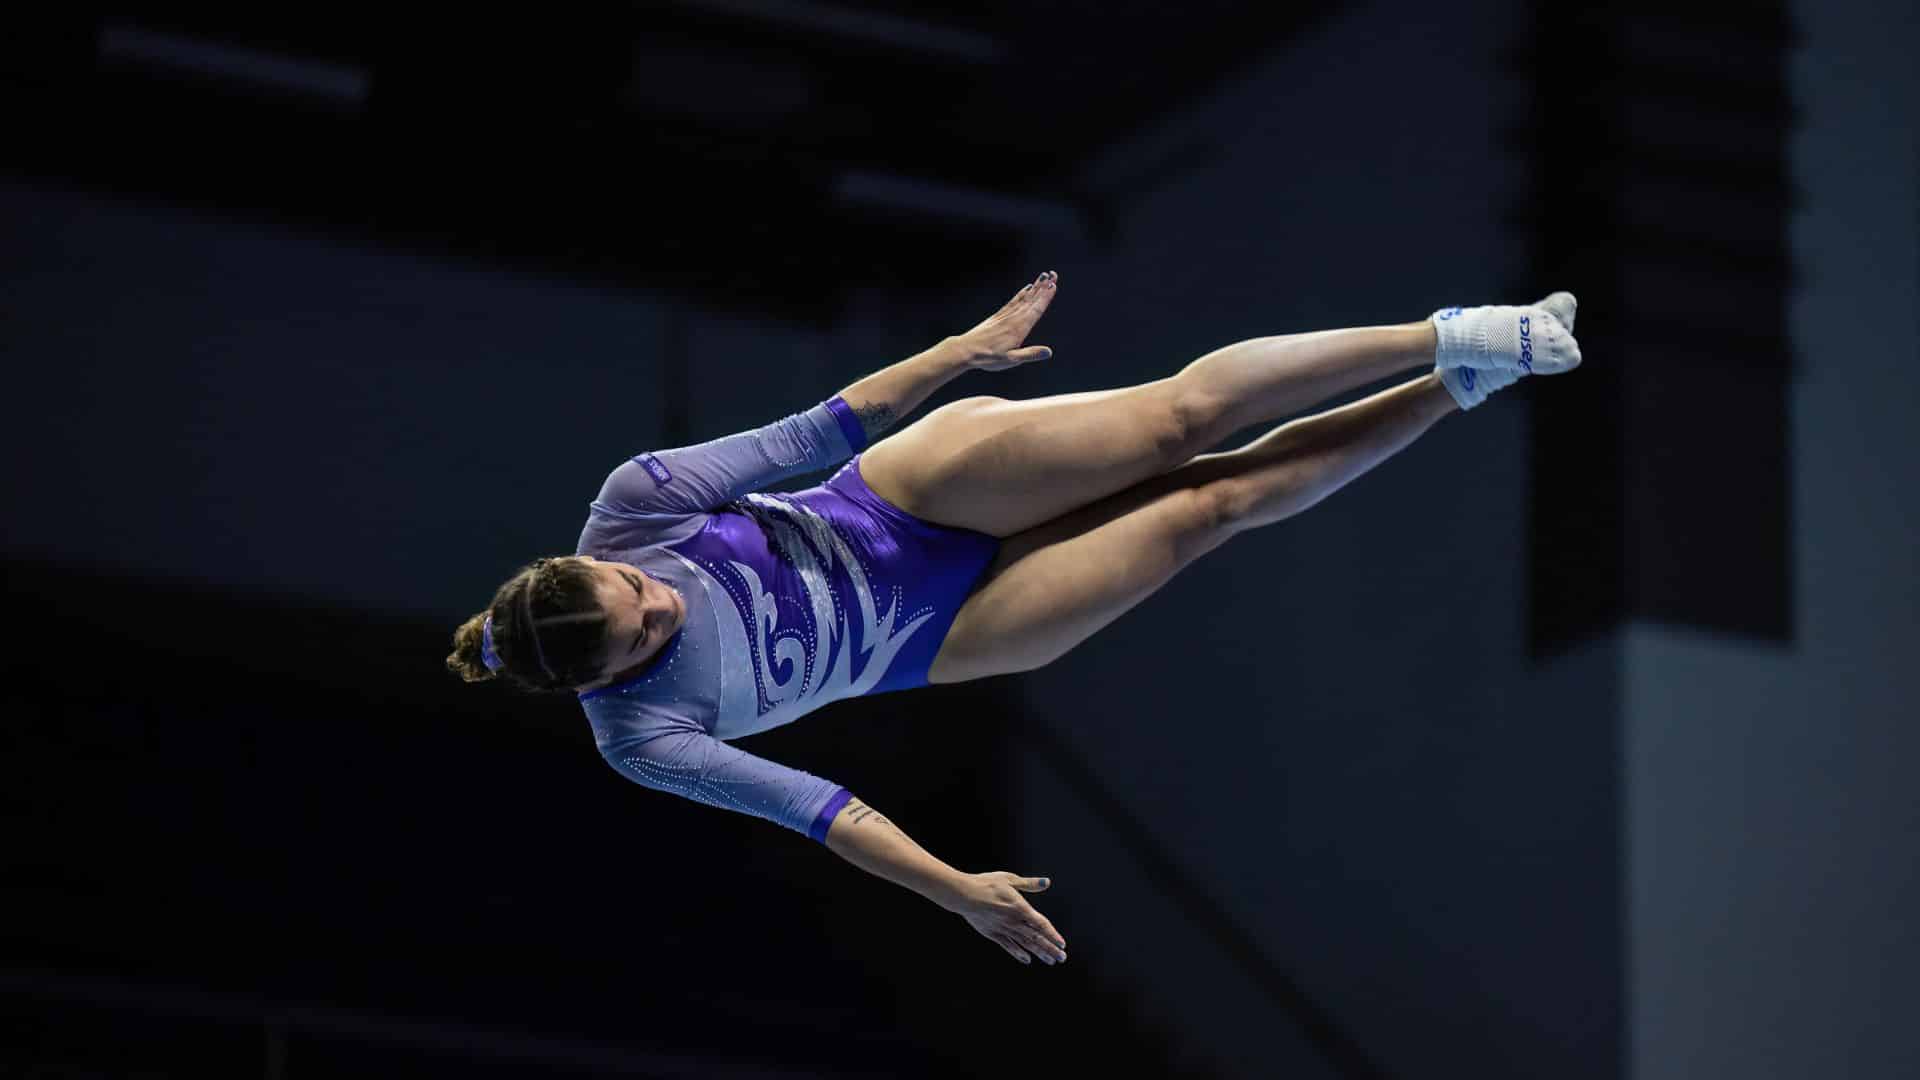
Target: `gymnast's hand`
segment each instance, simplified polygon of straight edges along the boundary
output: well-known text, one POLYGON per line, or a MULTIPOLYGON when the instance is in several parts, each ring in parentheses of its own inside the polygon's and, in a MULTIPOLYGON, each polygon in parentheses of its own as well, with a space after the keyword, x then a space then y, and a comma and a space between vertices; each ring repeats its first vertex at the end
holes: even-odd
POLYGON ((965 876, 955 901, 947 907, 961 916, 978 932, 995 942, 1021 963, 1030 963, 1029 952, 1049 964, 1065 962, 1065 940, 1047 919, 1028 904, 1022 893, 1043 891, 1051 885, 1049 879, 1020 877, 1009 872, 987 872, 965 876))
POLYGON ((1015 294, 1003 307, 973 328, 947 340, 946 344, 962 353, 969 367, 980 370, 1000 371, 1051 356, 1051 349, 1044 346, 1021 346, 1047 308, 1057 290, 1057 274, 1049 270, 1015 294))

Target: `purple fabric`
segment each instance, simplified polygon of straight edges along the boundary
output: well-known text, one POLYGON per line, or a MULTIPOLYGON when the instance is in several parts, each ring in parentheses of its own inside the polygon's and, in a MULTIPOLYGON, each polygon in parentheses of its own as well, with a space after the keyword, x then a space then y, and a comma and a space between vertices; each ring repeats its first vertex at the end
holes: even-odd
POLYGON ((827 803, 820 812, 808 833, 809 837, 824 845, 832 821, 852 798, 850 790, 841 788, 827 803))
POLYGON ((837 395, 826 403, 829 410, 839 425, 852 453, 857 454, 864 451, 867 445, 867 437, 864 427, 850 406, 837 395))
POLYGON ((577 550, 600 559, 625 562, 681 592, 688 619, 641 671, 624 682, 579 696, 603 756, 630 780, 714 805, 760 816, 824 842, 828 824, 852 794, 832 781, 736 749, 725 742, 783 725, 837 699, 920 686, 959 608, 1000 546, 992 535, 927 523, 883 501, 866 486, 842 420, 852 412, 838 398, 765 427, 696 446, 641 455, 615 469, 592 504, 577 550), (754 493, 788 476, 841 462, 847 463, 824 483, 793 493, 754 493), (738 500, 757 516, 711 509, 738 500))
POLYGON ((793 497, 813 507, 874 560, 875 576, 895 586, 911 602, 933 612, 930 620, 892 659, 884 675, 867 695, 926 686, 929 670, 961 606, 999 550, 1000 540, 986 533, 938 525, 910 515, 872 492, 860 470, 860 455, 856 455, 821 487, 798 493, 793 497), (827 492, 839 495, 841 500, 829 499, 827 492))
POLYGON ((498 656, 494 642, 492 613, 486 616, 483 626, 483 634, 482 651, 483 661, 490 670, 499 671, 504 665, 498 656))

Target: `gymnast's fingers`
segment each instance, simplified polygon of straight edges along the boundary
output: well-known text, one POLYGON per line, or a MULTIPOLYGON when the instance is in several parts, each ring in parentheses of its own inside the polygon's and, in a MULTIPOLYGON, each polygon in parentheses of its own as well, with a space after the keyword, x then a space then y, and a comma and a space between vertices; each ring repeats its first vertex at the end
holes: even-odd
POLYGON ((1037 927, 1029 925, 1016 927, 1015 935, 1025 949, 1049 964, 1062 962, 1067 958, 1063 948, 1050 942, 1046 934, 1037 927))
POLYGON ((1022 963, 1031 963, 1030 958, 1014 941, 1009 935, 997 933, 989 936, 1003 947, 1009 954, 1022 963))
POLYGON ((1057 276, 1050 270, 1041 276, 1033 285, 1029 286, 1026 306, 1028 315, 1035 321, 1045 312, 1052 299, 1056 295, 1057 276))
POLYGON ((1032 293, 1034 286, 1030 283, 1016 292, 1002 307, 996 311, 994 315, 1004 315, 1009 314, 1026 302, 1032 293))
POLYGON ((1066 944, 1065 939, 1048 919, 1022 898, 1018 898, 1019 907, 1035 931, 1046 941, 1064 951, 1066 944))
POLYGON ((995 313, 996 315, 1009 314, 1029 304, 1042 291, 1042 284, 1046 279, 1046 274, 1042 274, 1032 282, 1024 286, 1019 290, 995 313))

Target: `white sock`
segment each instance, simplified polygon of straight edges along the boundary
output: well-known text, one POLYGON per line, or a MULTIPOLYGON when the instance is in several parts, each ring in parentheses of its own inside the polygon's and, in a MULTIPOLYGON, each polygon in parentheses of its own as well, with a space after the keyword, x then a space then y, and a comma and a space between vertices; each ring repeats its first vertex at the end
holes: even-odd
POLYGON ((1429 316, 1437 332, 1436 366, 1441 369, 1464 367, 1527 374, 1557 374, 1576 368, 1582 359, 1571 329, 1578 303, 1572 293, 1558 291, 1532 305, 1443 308, 1429 316))
POLYGON ((1437 330, 1436 367, 1442 382, 1463 410, 1472 408, 1494 393, 1529 373, 1550 374, 1566 372, 1579 365, 1581 356, 1571 332, 1578 304, 1572 293, 1561 291, 1552 294, 1536 304, 1523 307, 1506 306, 1456 307, 1436 311, 1430 318, 1437 330))
POLYGON ((1517 381, 1522 376, 1512 372, 1493 370, 1479 370, 1470 367, 1438 368, 1442 383, 1463 410, 1469 409, 1480 403, 1492 393, 1517 381))

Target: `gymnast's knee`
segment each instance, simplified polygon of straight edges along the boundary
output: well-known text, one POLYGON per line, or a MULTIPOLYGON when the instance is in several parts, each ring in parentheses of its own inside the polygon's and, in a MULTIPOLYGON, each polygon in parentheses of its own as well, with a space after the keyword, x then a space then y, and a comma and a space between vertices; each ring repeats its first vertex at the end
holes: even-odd
POLYGON ((938 411, 964 412, 978 407, 1005 402, 1009 399, 990 395, 972 395, 956 399, 941 407, 938 411))
POLYGON ((1207 451, 1231 434, 1228 404, 1207 391, 1198 381, 1175 376, 1168 380, 1172 387, 1170 398, 1171 429, 1174 434, 1169 450, 1174 465, 1207 451))
POLYGON ((1221 538, 1242 528, 1251 508, 1251 502, 1243 489, 1228 477, 1203 482, 1183 489, 1187 502, 1188 534, 1203 547, 1209 547, 1221 538))

